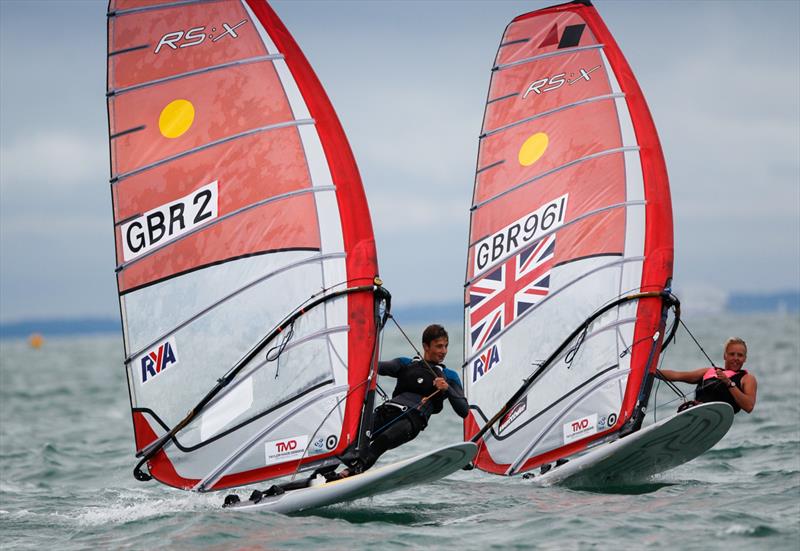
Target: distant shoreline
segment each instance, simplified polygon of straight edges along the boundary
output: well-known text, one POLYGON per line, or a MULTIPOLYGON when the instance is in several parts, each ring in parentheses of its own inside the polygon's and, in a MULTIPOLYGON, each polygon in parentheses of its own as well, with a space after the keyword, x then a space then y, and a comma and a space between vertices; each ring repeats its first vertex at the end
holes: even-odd
POLYGON ((122 326, 119 319, 107 318, 76 318, 72 319, 50 319, 28 320, 4 323, 0 323, 0 339, 26 338, 37 333, 47 337, 101 334, 120 334, 122 326))
MULTIPOLYGON (((35 333, 50 337, 98 334, 121 334, 121 323, 118 318, 82 317, 73 319, 54 318, 0 323, 0 339, 26 338, 35 333)), ((743 293, 732 293, 728 298, 723 310, 714 313, 748 314, 755 313, 800 313, 800 290, 765 294, 743 293)), ((463 306, 457 302, 425 305, 395 306, 392 312, 400 325, 415 325, 428 323, 461 324, 463 319, 463 306)))

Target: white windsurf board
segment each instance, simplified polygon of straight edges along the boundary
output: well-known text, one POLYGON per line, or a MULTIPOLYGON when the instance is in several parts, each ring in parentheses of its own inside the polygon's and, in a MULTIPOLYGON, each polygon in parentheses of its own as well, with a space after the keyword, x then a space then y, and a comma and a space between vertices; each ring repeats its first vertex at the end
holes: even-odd
POLYGON ((601 487, 630 484, 643 481, 651 476, 665 471, 692 460, 714 446, 727 432, 733 423, 734 411, 728 403, 714 402, 695 406, 613 442, 599 445, 586 453, 540 475, 536 475, 534 480, 543 485, 558 484, 573 487, 601 487))
POLYGON ((409 486, 431 482, 449 475, 467 465, 477 453, 477 446, 471 442, 462 442, 404 460, 366 471, 360 474, 314 486, 289 491, 276 496, 266 496, 256 503, 248 500, 232 504, 227 508, 237 511, 270 511, 282 513, 292 513, 390 492, 409 486))

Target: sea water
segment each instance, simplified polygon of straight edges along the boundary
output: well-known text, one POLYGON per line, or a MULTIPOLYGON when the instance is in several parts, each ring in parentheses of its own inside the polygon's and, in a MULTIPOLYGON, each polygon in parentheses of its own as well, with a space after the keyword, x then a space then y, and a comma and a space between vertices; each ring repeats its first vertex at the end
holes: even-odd
MULTIPOLYGON (((729 434, 709 452, 642 485, 605 491, 579 491, 556 487, 544 488, 520 477, 503 477, 476 471, 461 471, 438 482, 295 516, 267 513, 234 512, 220 508, 224 493, 195 494, 135 480, 131 417, 123 368, 121 337, 111 336, 47 339, 40 349, 32 349, 26 341, 0 341, 0 547, 4 549, 238 549, 616 549, 761 549, 798 551, 800 543, 800 316, 780 315, 705 317, 685 321, 709 354, 720 363, 722 342, 731 335, 743 336, 750 346, 747 367, 758 379, 758 402, 753 414, 739 413, 729 434)), ((460 419, 447 407, 416 440, 383 456, 389 462, 462 439, 460 419)), ((684 331, 666 353, 664 368, 693 369, 708 363, 684 331)), ((674 393, 661 383, 654 397, 658 407, 648 413, 648 420, 664 418, 677 408, 674 393)), ((384 358, 415 353, 391 323, 384 341, 384 358)), ((449 365, 457 368, 461 360, 461 331, 453 328, 449 365)), ((421 328, 406 328, 416 340, 421 328)))

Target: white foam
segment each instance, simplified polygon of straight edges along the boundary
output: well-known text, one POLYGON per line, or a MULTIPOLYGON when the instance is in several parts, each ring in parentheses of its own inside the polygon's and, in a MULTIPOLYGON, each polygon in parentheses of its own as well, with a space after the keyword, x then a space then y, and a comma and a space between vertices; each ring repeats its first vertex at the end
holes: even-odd
POLYGON ((83 526, 97 526, 111 524, 123 524, 153 517, 162 517, 169 514, 198 511, 217 510, 221 507, 220 495, 203 495, 188 493, 162 498, 144 497, 140 494, 122 496, 110 503, 103 503, 80 510, 75 514, 55 514, 83 526))

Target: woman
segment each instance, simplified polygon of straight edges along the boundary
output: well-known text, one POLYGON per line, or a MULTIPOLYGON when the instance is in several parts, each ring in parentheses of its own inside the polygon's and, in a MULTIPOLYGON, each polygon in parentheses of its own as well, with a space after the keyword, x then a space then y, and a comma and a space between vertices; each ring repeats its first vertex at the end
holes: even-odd
POLYGON ((719 401, 729 403, 737 414, 743 408, 748 414, 752 412, 756 402, 757 384, 756 377, 742 368, 747 358, 747 347, 745 341, 740 338, 729 338, 725 345, 724 357, 724 369, 715 367, 699 369, 687 372, 664 370, 659 371, 660 378, 667 380, 697 384, 695 399, 700 402, 710 402, 719 401))

